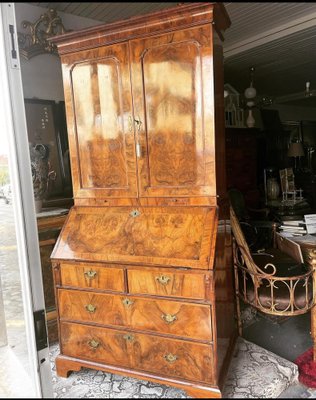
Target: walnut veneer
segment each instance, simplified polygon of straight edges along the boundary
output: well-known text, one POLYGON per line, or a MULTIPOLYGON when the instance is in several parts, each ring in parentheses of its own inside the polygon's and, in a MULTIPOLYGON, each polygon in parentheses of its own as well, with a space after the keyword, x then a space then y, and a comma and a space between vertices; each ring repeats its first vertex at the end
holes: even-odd
POLYGON ((51 39, 57 44, 62 64, 75 205, 70 211, 52 255, 59 328, 60 354, 56 360, 57 374, 64 376, 83 367, 94 368, 182 388, 195 397, 220 397, 236 332, 232 284, 232 254, 225 172, 225 148, 223 94, 222 33, 231 23, 221 3, 186 4, 148 15, 67 34, 51 39))

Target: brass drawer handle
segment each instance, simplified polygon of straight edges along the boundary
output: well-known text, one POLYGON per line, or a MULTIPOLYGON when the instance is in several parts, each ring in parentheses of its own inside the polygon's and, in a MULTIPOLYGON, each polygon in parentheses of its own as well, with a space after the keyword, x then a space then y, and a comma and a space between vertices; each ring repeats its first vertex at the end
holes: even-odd
POLYGON ((171 324, 177 320, 177 316, 175 315, 168 314, 164 314, 160 317, 168 324, 171 324))
POLYGON ((155 278, 159 283, 163 285, 167 285, 171 278, 163 275, 159 276, 155 278))
POLYGON ((93 304, 89 304, 85 306, 86 310, 90 313, 94 313, 97 307, 92 305, 93 304))
POLYGON ((131 342, 134 340, 134 336, 130 334, 125 334, 123 337, 126 341, 131 342))
POLYGON ((177 356, 170 353, 168 354, 163 356, 164 359, 169 363, 170 363, 170 364, 175 362, 178 358, 177 356))
POLYGON ((87 276, 87 278, 92 279, 96 277, 97 273, 97 271, 90 270, 90 271, 83 272, 85 273, 83 274, 87 276))
POLYGON ((131 306, 131 305, 135 302, 127 298, 126 298, 122 300, 123 305, 127 308, 131 306))
POLYGON ((99 341, 93 339, 89 341, 88 340, 88 345, 93 349, 97 349, 99 347, 100 343, 99 341))

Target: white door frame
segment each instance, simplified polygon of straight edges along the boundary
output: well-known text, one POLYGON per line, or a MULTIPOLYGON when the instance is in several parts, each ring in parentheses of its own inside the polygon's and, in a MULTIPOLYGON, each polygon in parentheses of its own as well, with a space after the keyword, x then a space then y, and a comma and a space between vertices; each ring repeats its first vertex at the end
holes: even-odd
POLYGON ((4 118, 7 134, 9 150, 9 166, 13 197, 13 203, 17 240, 18 257, 20 270, 23 301, 26 324, 26 330, 31 371, 29 371, 35 386, 36 397, 53 397, 52 378, 49 357, 49 350, 47 346, 38 351, 36 341, 36 331, 34 323, 34 312, 45 309, 38 236, 33 190, 25 112, 22 80, 21 76, 14 3, 0 3, 0 86, 1 90, 0 97, 0 118, 4 118))

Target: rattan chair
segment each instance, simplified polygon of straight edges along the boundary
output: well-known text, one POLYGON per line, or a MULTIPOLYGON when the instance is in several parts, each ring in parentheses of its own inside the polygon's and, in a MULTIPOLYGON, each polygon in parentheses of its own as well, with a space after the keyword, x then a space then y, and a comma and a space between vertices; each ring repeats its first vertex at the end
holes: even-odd
MULTIPOLYGON (((230 212, 231 224, 233 235, 233 245, 235 288, 237 311, 238 326, 240 337, 242 334, 241 301, 253 307, 260 312, 275 316, 294 316, 306 313, 315 305, 315 292, 316 284, 315 275, 316 266, 312 267, 308 264, 304 264, 292 258, 287 254, 277 249, 269 249, 263 255, 258 255, 251 254, 237 218, 232 207, 230 207, 230 212)), ((314 332, 316 328, 312 320, 312 335, 314 340, 315 337, 314 332)))

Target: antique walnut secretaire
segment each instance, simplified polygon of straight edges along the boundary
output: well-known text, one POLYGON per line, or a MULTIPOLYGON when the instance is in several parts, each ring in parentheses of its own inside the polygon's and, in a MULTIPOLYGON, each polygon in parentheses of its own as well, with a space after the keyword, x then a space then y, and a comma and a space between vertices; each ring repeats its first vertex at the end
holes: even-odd
POLYGON ((59 326, 60 354, 56 359, 57 373, 63 376, 84 366, 179 387, 196 397, 219 397, 232 350, 235 333, 232 275, 231 238, 225 184, 225 159, 222 46, 223 31, 231 24, 222 3, 196 3, 181 5, 158 12, 59 36, 53 39, 58 48, 62 64, 75 205, 70 211, 52 255, 59 326))

